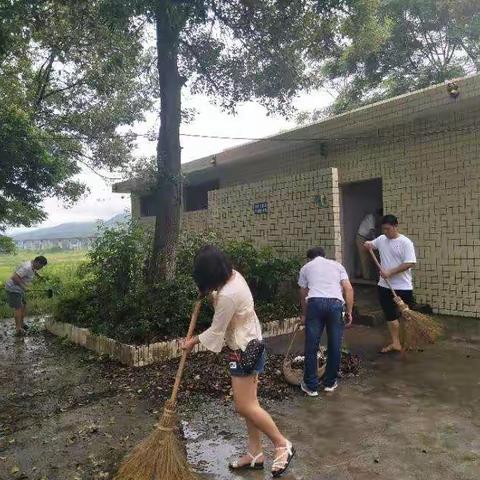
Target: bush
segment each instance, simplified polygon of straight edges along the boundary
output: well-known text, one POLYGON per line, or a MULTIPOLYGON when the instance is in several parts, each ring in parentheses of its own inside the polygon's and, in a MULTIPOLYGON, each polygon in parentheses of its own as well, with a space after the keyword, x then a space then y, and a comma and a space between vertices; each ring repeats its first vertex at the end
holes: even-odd
MULTIPOLYGON (((89 261, 79 269, 77 278, 64 287, 64 292, 56 305, 54 315, 55 319, 90 328, 95 332, 129 343, 148 343, 185 335, 197 292, 191 273, 193 269, 193 260, 198 249, 207 244, 215 244, 224 250, 231 258, 235 268, 243 274, 252 290, 261 321, 286 318, 299 313, 296 298, 292 300, 291 292, 296 290, 295 284, 300 264, 298 260, 281 258, 270 248, 256 248, 248 242, 223 242, 215 234, 201 235, 184 234, 180 237, 177 253, 176 275, 174 279, 149 286, 145 282, 143 272, 152 237, 132 221, 104 231, 88 254, 89 261)), ((212 308, 203 308, 198 322, 199 328, 204 328, 211 322, 212 308)))
POLYGON ((7 254, 12 255, 16 254, 17 250, 16 244, 14 240, 11 238, 0 234, 0 254, 7 254))

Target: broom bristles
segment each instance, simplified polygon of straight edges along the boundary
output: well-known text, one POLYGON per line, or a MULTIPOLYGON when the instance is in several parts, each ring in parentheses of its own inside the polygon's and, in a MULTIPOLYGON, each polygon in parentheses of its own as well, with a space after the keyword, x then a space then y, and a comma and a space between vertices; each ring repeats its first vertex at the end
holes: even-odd
POLYGON ((187 462, 185 449, 179 440, 175 431, 177 423, 174 407, 171 403, 167 402, 160 422, 152 433, 138 445, 134 449, 122 462, 114 480, 198 480, 198 476, 192 471, 187 462))
POLYGON ((401 313, 402 320, 402 345, 405 350, 409 350, 416 349, 425 345, 435 343, 443 333, 443 327, 439 322, 430 316, 410 309, 398 296, 395 300, 401 313))

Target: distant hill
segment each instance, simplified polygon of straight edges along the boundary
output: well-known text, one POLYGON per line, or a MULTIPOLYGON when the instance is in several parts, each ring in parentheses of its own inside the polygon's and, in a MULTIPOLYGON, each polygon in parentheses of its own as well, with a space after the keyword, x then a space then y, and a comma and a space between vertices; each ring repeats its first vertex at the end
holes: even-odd
POLYGON ((125 213, 121 213, 106 221, 76 222, 65 223, 54 227, 36 229, 12 235, 11 236, 15 241, 34 240, 43 240, 77 238, 84 238, 96 236, 99 225, 103 224, 109 227, 128 220, 131 216, 125 213))
POLYGON ((114 224, 122 223, 126 222, 130 220, 130 214, 126 213, 121 213, 116 215, 108 220, 103 222, 106 226, 110 227, 116 225, 114 224))

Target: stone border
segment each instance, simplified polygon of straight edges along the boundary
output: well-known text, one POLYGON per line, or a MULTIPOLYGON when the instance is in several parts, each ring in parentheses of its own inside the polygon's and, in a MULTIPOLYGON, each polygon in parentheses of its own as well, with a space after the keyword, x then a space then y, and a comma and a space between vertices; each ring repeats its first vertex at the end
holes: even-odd
MULTIPOLYGON (((101 355, 106 355, 115 360, 127 366, 140 367, 163 361, 181 356, 181 350, 179 346, 179 339, 146 345, 134 346, 122 343, 104 336, 93 334, 89 329, 77 327, 69 323, 57 322, 50 318, 45 319, 45 329, 54 335, 67 339, 73 343, 79 345, 95 352, 101 355)), ((264 338, 277 336, 293 332, 297 318, 292 318, 283 320, 268 322, 262 326, 263 334, 264 338)), ((206 350, 201 344, 193 348, 193 353, 206 350)))

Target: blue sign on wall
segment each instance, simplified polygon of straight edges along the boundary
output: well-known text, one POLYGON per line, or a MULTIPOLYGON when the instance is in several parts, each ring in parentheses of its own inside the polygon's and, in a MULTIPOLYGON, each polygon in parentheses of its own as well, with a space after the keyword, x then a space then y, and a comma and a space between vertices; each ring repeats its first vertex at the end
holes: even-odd
POLYGON ((328 199, 326 195, 327 194, 319 194, 314 197, 314 202, 318 207, 323 208, 327 207, 328 205, 328 199))
POLYGON ((267 214, 268 212, 268 202, 261 202, 259 203, 255 203, 254 206, 254 214, 267 214))

